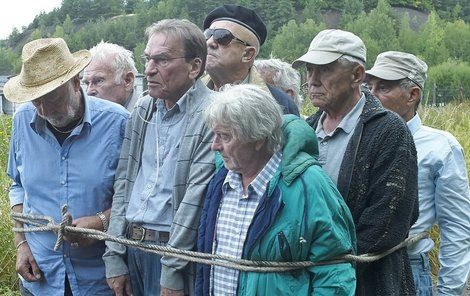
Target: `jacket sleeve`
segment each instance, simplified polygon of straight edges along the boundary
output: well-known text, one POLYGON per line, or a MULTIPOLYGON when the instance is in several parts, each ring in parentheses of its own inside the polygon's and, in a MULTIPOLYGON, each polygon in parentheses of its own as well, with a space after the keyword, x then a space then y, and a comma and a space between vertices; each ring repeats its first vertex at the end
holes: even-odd
MULTIPOLYGON (((113 236, 120 238, 125 238, 127 224, 125 215, 128 203, 128 199, 125 195, 126 191, 127 173, 131 139, 131 133, 132 135, 134 116, 136 111, 135 109, 126 125, 124 135, 120 156, 115 175, 114 192, 111 210, 108 233, 113 236)), ((106 277, 108 278, 128 274, 128 269, 124 259, 126 255, 126 247, 122 244, 111 242, 106 242, 106 250, 103 256, 103 258, 106 268, 106 277)))
POLYGON ((356 222, 356 229, 358 244, 358 253, 361 254, 385 251, 397 245, 407 238, 410 228, 418 218, 417 166, 416 150, 412 136, 405 125, 397 115, 388 114, 388 119, 378 123, 378 125, 387 125, 387 129, 374 127, 382 132, 375 133, 371 138, 368 150, 371 154, 369 164, 371 172, 367 175, 369 188, 356 188, 360 194, 366 195, 367 204, 356 222))
POLYGON ((448 152, 433 177, 435 181, 435 202, 437 221, 440 228, 440 236, 439 259, 440 267, 437 286, 439 295, 460 295, 465 286, 470 269, 470 199, 467 174, 463 152, 461 147, 454 138, 455 143, 450 146, 448 152))
MULTIPOLYGON (((350 211, 339 193, 331 182, 321 182, 327 178, 318 176, 312 179, 317 180, 317 188, 308 195, 312 197, 309 207, 309 216, 308 220, 311 224, 312 234, 311 242, 308 260, 314 262, 330 260, 334 258, 342 255, 355 253, 356 244, 354 224, 350 211)), ((355 269, 351 263, 339 263, 320 266, 314 266, 309 268, 313 287, 311 295, 339 295, 343 296, 348 295, 353 296, 356 285, 355 269)))
MULTIPOLYGON (((207 187, 213 175, 214 169, 214 153, 211 152, 210 148, 213 136, 212 132, 205 124, 201 130, 199 143, 195 145, 194 152, 191 154, 192 158, 189 162, 189 173, 186 181, 184 195, 174 216, 172 225, 170 231, 171 233, 168 245, 175 248, 185 250, 194 250, 196 245, 198 225, 207 187)), ((184 289, 184 269, 188 266, 188 261, 168 256, 162 257, 162 270, 160 284, 164 287, 175 290, 180 290, 184 289)), ((191 149, 188 147, 182 147, 182 149, 191 149)))

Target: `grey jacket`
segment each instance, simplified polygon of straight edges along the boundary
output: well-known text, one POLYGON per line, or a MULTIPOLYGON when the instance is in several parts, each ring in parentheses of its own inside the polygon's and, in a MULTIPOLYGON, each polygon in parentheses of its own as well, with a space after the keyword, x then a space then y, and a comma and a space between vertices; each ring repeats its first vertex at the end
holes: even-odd
MULTIPOLYGON (((173 207, 173 221, 170 231, 169 245, 178 249, 193 250, 197 239, 197 229, 206 190, 214 171, 214 155, 210 149, 213 134, 202 118, 203 111, 210 101, 213 93, 198 79, 193 87, 193 91, 188 93, 188 118, 185 131, 182 137, 178 159, 175 170, 175 178, 172 201, 173 207)), ((141 157, 147 124, 153 113, 155 100, 148 95, 139 100, 127 124, 119 162, 117 168, 114 186, 114 193, 108 234, 124 238, 126 234, 127 221, 125 216, 134 183, 141 165, 141 157)), ((192 291, 194 273, 187 261, 170 257, 164 255, 162 262, 161 286, 172 289, 192 291)), ((107 249, 103 257, 106 267, 106 278, 122 275, 129 273, 125 261, 127 248, 117 243, 107 242, 107 249)))

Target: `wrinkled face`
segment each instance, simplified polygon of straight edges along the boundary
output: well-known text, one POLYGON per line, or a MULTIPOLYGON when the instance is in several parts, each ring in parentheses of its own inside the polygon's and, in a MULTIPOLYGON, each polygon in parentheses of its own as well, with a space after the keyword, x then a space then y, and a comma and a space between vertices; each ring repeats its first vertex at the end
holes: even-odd
MULTIPOLYGON (((241 62, 246 46, 234 38, 228 45, 223 45, 216 42, 213 36, 206 40, 207 48, 207 52, 206 71, 212 76, 220 71, 227 71, 234 67, 237 67, 241 62)), ((251 37, 242 26, 230 21, 220 20, 222 21, 216 21, 212 23, 209 29, 226 29, 231 32, 234 37, 249 43, 251 37)))
POLYGON ((92 60, 88 66, 84 69, 84 75, 82 80, 87 86, 86 90, 88 95, 94 96, 123 105, 130 95, 130 91, 126 87, 124 77, 122 77, 121 81, 118 85, 115 80, 115 74, 108 63, 98 60, 92 60))
POLYGON ((354 94, 354 89, 352 85, 353 81, 353 77, 352 70, 348 67, 342 65, 337 61, 332 62, 331 64, 322 65, 306 64, 307 71, 308 93, 313 105, 327 111, 336 108, 341 105, 354 94))
POLYGON ((171 102, 176 103, 193 84, 200 70, 194 70, 193 65, 194 59, 186 63, 185 55, 182 42, 166 35, 162 33, 156 33, 151 36, 144 51, 144 54, 148 60, 145 69, 145 74, 147 79, 149 95, 154 98, 159 98, 171 102))
POLYGON ((244 143, 232 135, 231 131, 216 123, 213 128, 214 136, 213 142, 211 148, 214 151, 219 151, 222 157, 223 157, 224 165, 227 169, 241 174, 254 164, 259 151, 256 148, 256 142, 244 143))
POLYGON ((80 82, 78 76, 75 76, 74 78, 50 92, 39 98, 32 101, 33 104, 36 108, 37 114, 55 127, 64 127, 66 126, 78 117, 80 95, 79 91, 80 87, 80 82))
POLYGON ((385 108, 395 112, 403 118, 409 113, 412 107, 408 102, 409 96, 409 92, 408 92, 400 87, 399 80, 385 80, 375 77, 368 75, 368 78, 366 79, 366 83, 373 94, 380 100, 382 104, 385 108))

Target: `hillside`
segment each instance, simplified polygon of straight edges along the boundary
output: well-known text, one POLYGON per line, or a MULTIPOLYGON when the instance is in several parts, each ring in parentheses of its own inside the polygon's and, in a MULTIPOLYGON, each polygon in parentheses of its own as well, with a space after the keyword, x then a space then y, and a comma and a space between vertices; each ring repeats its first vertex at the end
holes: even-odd
MULTIPOLYGON (((263 45, 260 56, 265 57, 272 55, 287 61, 292 61, 303 53, 316 33, 325 28, 342 28, 353 32, 363 39, 367 47, 367 67, 371 66, 377 54, 386 50, 398 50, 411 52, 421 57, 432 67, 442 65, 435 73, 436 86, 427 90, 428 97, 434 102, 459 97, 470 97, 470 77, 469 73, 470 53, 470 0, 340 0, 336 1, 316 0, 238 0, 233 3, 243 4, 256 10, 267 24, 268 30, 267 42, 263 45), (443 75, 449 70, 455 72, 456 77, 443 75), (460 72, 453 71, 456 65, 460 72)), ((145 44, 144 30, 152 23, 165 18, 186 18, 197 24, 201 25, 205 16, 209 11, 226 1, 215 0, 63 0, 62 5, 51 12, 38 15, 21 33, 17 30, 12 32, 7 40, 0 41, 0 75, 16 75, 21 69, 20 52, 23 45, 30 40, 45 37, 63 37, 72 51, 86 48, 90 48, 102 40, 119 44, 131 50, 137 58, 142 54, 145 44)), ((136 59, 138 71, 144 70, 140 60, 136 59)))

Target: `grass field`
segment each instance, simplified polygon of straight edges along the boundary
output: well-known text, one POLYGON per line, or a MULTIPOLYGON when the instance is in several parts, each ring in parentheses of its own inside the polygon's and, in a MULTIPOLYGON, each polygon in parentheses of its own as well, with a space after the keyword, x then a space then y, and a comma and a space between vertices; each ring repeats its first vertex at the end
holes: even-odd
MULTIPOLYGON (((11 222, 9 216, 8 190, 9 182, 5 173, 6 169, 11 125, 11 118, 7 116, 0 116, 0 206, 1 210, 0 215, 0 295, 19 295, 17 292, 17 277, 15 271, 15 249, 13 245, 13 235, 11 231, 11 222)), ((470 168, 470 138, 468 134, 470 130, 470 100, 463 103, 456 103, 448 105, 444 107, 422 107, 419 111, 421 118, 426 125, 451 132, 458 140, 464 148, 467 167, 468 171, 470 168)), ((311 114, 314 108, 306 102, 302 109, 304 114, 311 114)), ((432 260, 434 274, 438 267, 435 254, 432 254, 432 260)), ((431 234, 438 244, 438 229, 434 228, 431 234)))

